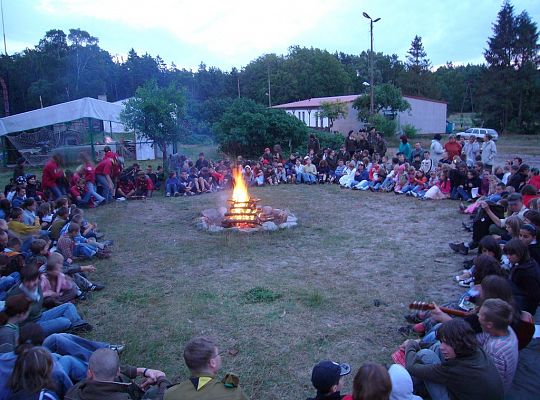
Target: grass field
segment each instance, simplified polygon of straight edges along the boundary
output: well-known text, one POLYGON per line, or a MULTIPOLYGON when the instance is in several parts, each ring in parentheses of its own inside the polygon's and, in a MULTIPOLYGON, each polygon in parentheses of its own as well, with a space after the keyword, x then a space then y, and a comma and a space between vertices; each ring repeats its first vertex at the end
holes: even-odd
POLYGON ((88 212, 117 244, 113 259, 99 263, 95 279, 108 285, 107 289, 80 305, 81 313, 96 326, 91 338, 127 344, 123 362, 162 369, 170 376, 188 377, 181 355, 184 343, 193 336, 201 334, 215 336, 223 348, 238 350, 238 355, 225 357, 223 370, 237 373, 249 395, 255 399, 281 399, 306 397, 310 391, 310 369, 318 360, 326 358, 349 362, 355 369, 366 361, 390 362, 390 353, 404 339, 397 333, 408 303, 415 299, 440 301, 461 293, 450 281, 462 259, 453 255, 445 243, 455 239, 459 228, 454 201, 424 202, 400 196, 342 190, 335 186, 283 185, 256 189, 252 192, 266 204, 290 210, 299 217, 299 226, 291 230, 250 235, 210 234, 196 229, 194 221, 201 209, 223 205, 228 194, 224 192, 191 198, 165 198, 157 196, 147 201, 119 203, 88 212))
MULTIPOLYGON (((96 326, 90 338, 127 345, 122 362, 161 369, 171 378, 185 379, 188 375, 182 356, 183 345, 194 335, 215 336, 223 349, 234 350, 223 358, 223 371, 240 374, 241 383, 252 399, 277 399, 304 398, 313 392, 310 381, 311 368, 318 361, 326 358, 350 363, 355 371, 365 361, 391 363, 390 355, 403 340, 396 328, 403 325, 408 303, 414 300, 439 301, 453 299, 463 291, 451 282, 464 257, 452 254, 446 243, 467 238, 461 231, 457 203, 451 201, 423 202, 403 196, 343 190, 336 186, 281 185, 254 189, 251 194, 262 199, 261 204, 289 210, 299 218, 299 226, 291 230, 253 234, 210 234, 197 229, 194 222, 202 209, 223 206, 230 193, 224 192, 188 198, 165 198, 159 193, 147 201, 116 203, 87 212, 88 219, 96 221, 115 243, 113 259, 96 262, 98 270, 92 277, 95 281, 107 284, 107 288, 78 305, 83 316, 96 326)), ((499 151, 505 155, 527 155, 537 160, 538 143, 528 137, 499 140, 499 151)), ((215 159, 210 147, 189 146, 191 158, 202 150, 215 159)), ((0 173, 0 180, 6 184, 10 170, 0 173)), ((350 377, 345 390, 350 391, 352 381, 350 377)))

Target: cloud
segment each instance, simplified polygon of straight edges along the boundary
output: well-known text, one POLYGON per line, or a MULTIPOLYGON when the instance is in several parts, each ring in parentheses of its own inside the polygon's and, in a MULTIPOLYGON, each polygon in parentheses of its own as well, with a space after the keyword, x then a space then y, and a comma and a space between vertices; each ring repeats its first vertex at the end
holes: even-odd
MULTIPOLYGON (((180 42, 201 48, 201 53, 210 52, 218 56, 235 58, 247 54, 269 52, 288 47, 292 43, 303 33, 315 28, 323 23, 325 16, 342 5, 345 0, 328 1, 324 0, 276 0, 269 2, 240 0, 224 1, 202 1, 196 2, 184 0, 139 1, 129 0, 96 0, 92 1, 78 0, 40 0, 36 7, 40 11, 55 17, 83 16, 125 25, 140 31, 162 30, 170 33, 180 42)), ((176 46, 173 41, 170 46, 176 46)))

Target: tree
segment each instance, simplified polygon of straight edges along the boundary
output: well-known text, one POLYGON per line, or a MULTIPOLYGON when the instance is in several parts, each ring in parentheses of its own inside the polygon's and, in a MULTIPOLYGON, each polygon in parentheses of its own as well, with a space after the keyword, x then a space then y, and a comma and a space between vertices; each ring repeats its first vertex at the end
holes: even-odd
POLYGON ((348 114, 348 108, 346 103, 337 101, 333 102, 322 102, 321 107, 320 116, 325 117, 323 118, 328 118, 329 122, 329 130, 333 125, 334 121, 340 118, 346 118, 348 114))
POLYGON ((183 89, 179 88, 172 84, 164 88, 160 88, 155 80, 150 80, 143 86, 138 88, 134 97, 128 100, 125 104, 125 108, 121 114, 121 119, 127 128, 134 130, 145 138, 152 140, 161 147, 163 158, 163 166, 166 170, 167 152, 167 145, 175 143, 180 139, 185 132, 183 125, 185 114, 185 95, 183 89))
POLYGON ((307 138, 307 128, 305 124, 282 110, 267 108, 249 99, 243 98, 236 98, 225 111, 220 119, 214 126, 217 139, 222 151, 232 155, 258 156, 264 148, 278 144, 285 148, 296 148, 307 138))
POLYGON ((406 94, 421 95, 434 95, 431 93, 430 70, 429 71, 431 64, 424 49, 421 36, 416 35, 411 43, 411 46, 407 53, 406 60, 406 72, 403 77, 402 87, 406 94))
POLYGON ((483 96, 485 100, 482 105, 482 112, 489 125, 495 126, 503 130, 520 131, 533 131, 539 120, 537 111, 538 107, 538 97, 540 93, 539 74, 539 48, 537 27, 525 11, 516 17, 511 3, 506 1, 499 12, 496 21, 493 25, 493 36, 488 39, 488 47, 484 53, 488 67, 484 75, 483 96))
MULTIPOLYGON (((386 113, 395 114, 410 109, 410 104, 402 97, 401 89, 391 84, 388 83, 380 85, 374 87, 374 107, 375 115, 383 111, 386 113)), ((358 110, 358 118, 361 120, 365 120, 368 118, 370 109, 370 98, 366 95, 362 95, 355 100, 352 107, 358 110)))

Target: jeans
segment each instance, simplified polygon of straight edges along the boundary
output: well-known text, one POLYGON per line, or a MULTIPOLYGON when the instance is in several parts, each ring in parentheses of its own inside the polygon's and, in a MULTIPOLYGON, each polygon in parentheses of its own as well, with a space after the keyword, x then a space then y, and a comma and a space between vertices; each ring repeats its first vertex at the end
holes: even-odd
POLYGON ((178 192, 178 188, 176 184, 166 184, 166 193, 169 193, 173 195, 178 192))
POLYGON ((105 175, 98 174, 97 176, 96 174, 96 181, 102 188, 103 193, 103 198, 107 201, 112 201, 113 199, 113 194, 110 188, 107 180, 105 176, 105 175))
POLYGON ((78 382, 86 378, 87 371, 88 367, 88 363, 69 355, 61 355, 52 353, 52 355, 56 362, 62 369, 72 382, 78 382))
POLYGON ((451 193, 451 199, 456 200, 460 198, 464 200, 462 201, 467 201, 469 198, 469 196, 467 192, 461 187, 453 187, 451 193))
POLYGON ((381 189, 384 190, 388 191, 392 190, 393 186, 394 186, 394 182, 392 177, 386 177, 381 186, 381 189))
POLYGON ((48 336, 53 333, 63 332, 74 326, 83 324, 85 322, 79 315, 75 306, 71 303, 66 303, 43 312, 40 318, 36 322, 44 329, 46 336, 48 336))
POLYGON ((363 190, 368 190, 370 186, 370 181, 366 180, 362 180, 361 182, 355 185, 352 186, 356 188, 356 189, 363 190))
POLYGON ((401 190, 402 193, 406 193, 413 190, 415 187, 415 185, 411 184, 406 184, 401 190))
POLYGON ((48 189, 50 190, 53 197, 53 200, 55 200, 61 197, 66 194, 65 189, 56 185, 48 189))
POLYGON ((87 191, 95 198, 97 203, 100 203, 104 201, 105 199, 104 197, 98 194, 96 190, 96 186, 91 182, 87 182, 86 185, 87 191))
MULTIPOLYGON (((449 400, 449 395, 446 386, 428 381, 423 381, 424 384, 432 399, 433 400, 449 400)), ((420 360, 422 364, 427 365, 441 364, 441 360, 435 351, 428 349, 422 349, 415 356, 420 360)))
POLYGON ((107 348, 109 344, 101 342, 95 342, 75 335, 64 333, 56 333, 47 337, 43 343, 43 346, 50 350, 52 353, 56 353, 63 356, 72 356, 84 362, 88 362, 90 357, 95 350, 102 348, 107 348))
POLYGON ((90 258, 96 254, 96 250, 91 246, 85 243, 76 243, 73 252, 73 256, 76 257, 83 257, 90 258))
POLYGON ((18 272, 14 272, 8 276, 6 276, 0 277, 0 301, 2 301, 6 299, 7 291, 12 287, 20 283, 21 282, 20 275, 18 272))

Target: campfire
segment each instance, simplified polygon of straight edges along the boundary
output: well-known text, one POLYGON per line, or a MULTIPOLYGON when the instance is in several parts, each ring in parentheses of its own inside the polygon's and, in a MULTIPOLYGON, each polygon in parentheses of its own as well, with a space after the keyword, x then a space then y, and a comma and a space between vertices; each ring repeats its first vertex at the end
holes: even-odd
POLYGON ((222 222, 222 226, 226 228, 236 227, 239 228, 252 228, 265 222, 271 221, 274 219, 272 215, 262 215, 262 209, 257 206, 257 204, 260 199, 254 198, 250 198, 248 190, 239 167, 233 171, 234 183, 232 198, 227 201, 230 203, 229 211, 225 213, 225 218, 222 222))
POLYGON ((229 208, 222 207, 206 209, 201 211, 201 216, 196 220, 199 227, 212 233, 226 231, 254 232, 265 231, 272 231, 292 228, 297 225, 297 218, 288 210, 276 209, 270 206, 258 206, 259 199, 250 197, 242 172, 241 168, 233 170, 234 184, 232 198, 227 200, 229 208))

